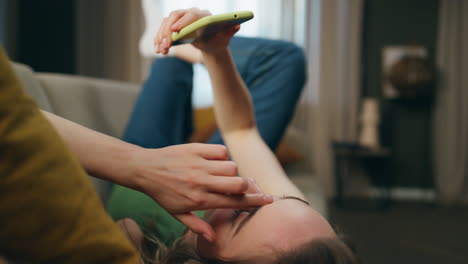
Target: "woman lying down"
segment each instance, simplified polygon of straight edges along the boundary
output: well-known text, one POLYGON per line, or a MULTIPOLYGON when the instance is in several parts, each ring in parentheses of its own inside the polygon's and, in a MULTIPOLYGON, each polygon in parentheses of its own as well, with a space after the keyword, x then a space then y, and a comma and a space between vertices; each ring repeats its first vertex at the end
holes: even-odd
MULTIPOLYGON (((204 218, 213 228, 216 233, 216 239, 213 243, 190 231, 186 231, 184 235, 167 247, 158 242, 155 255, 149 258, 156 258, 155 263, 283 263, 287 264, 302 263, 357 263, 357 259, 353 252, 335 232, 327 220, 314 209, 310 207, 303 194, 288 178, 274 155, 261 138, 257 130, 250 95, 234 65, 228 46, 231 37, 239 30, 240 26, 235 26, 230 31, 219 33, 208 41, 194 43, 195 47, 202 51, 204 63, 209 72, 214 92, 216 120, 232 158, 238 165, 240 176, 254 179, 257 184, 249 192, 263 192, 277 195, 273 203, 257 208, 247 210, 217 209, 206 211, 204 218)), ((142 248, 142 232, 135 223, 128 219, 120 222, 120 224, 137 248, 142 248)), ((158 52, 167 53, 160 38, 156 38, 155 43, 158 52)), ((205 16, 206 12, 194 10, 190 22, 205 16)), ((161 27, 162 29, 170 27, 171 20, 167 18, 161 27)))

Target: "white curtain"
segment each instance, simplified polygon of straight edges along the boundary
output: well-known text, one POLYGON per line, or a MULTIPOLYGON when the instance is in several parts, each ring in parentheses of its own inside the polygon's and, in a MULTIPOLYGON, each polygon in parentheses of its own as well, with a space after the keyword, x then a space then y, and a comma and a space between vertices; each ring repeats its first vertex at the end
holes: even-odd
POLYGON ((172 10, 196 7, 209 10, 211 13, 216 14, 241 10, 249 10, 254 12, 255 18, 247 23, 243 24, 240 31, 236 35, 289 40, 295 42, 300 45, 304 44, 305 17, 306 13, 305 10, 306 0, 240 0, 236 1, 226 0, 142 0, 142 4, 146 19, 146 26, 144 35, 141 40, 140 49, 143 55, 149 57, 156 57, 153 51, 152 40, 162 20, 162 18, 168 16, 172 10))
POLYGON ((345 141, 357 141, 357 119, 360 94, 361 36, 363 9, 363 0, 312 0, 307 2, 308 21, 307 26, 307 36, 305 46, 308 58, 309 68, 309 79, 301 106, 297 122, 304 122, 307 133, 310 137, 310 155, 315 173, 324 186, 324 190, 328 197, 333 197, 335 188, 331 144, 334 140, 345 141))
POLYGON ((468 73, 468 15, 468 1, 462 0, 453 0, 449 1, 440 1, 439 29, 437 57, 437 65, 440 72, 440 77, 435 108, 434 129, 434 142, 435 180, 439 201, 444 204, 450 204, 463 202, 468 204, 468 73))

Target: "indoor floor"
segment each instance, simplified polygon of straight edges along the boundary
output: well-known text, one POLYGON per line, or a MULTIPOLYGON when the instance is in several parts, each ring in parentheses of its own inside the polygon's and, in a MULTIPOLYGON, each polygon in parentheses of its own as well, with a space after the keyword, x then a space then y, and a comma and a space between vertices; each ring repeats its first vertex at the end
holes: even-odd
POLYGON ((394 203, 389 209, 381 210, 358 210, 346 208, 337 208, 333 205, 329 205, 329 217, 356 245, 363 264, 417 264, 421 263, 428 264, 468 264, 468 207, 442 208, 433 205, 410 203, 394 203))

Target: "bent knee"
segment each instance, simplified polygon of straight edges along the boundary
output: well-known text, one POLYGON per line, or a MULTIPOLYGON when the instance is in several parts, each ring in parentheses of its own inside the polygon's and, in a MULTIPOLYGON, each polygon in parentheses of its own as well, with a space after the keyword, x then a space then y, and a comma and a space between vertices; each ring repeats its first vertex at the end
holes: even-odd
POLYGON ((301 90, 305 82, 307 78, 307 63, 305 54, 303 48, 302 48, 294 43, 290 42, 283 41, 281 44, 281 49, 280 53, 281 59, 281 67, 283 68, 284 74, 286 74, 293 80, 300 85, 294 86, 301 90))
POLYGON ((271 40, 270 46, 274 53, 281 57, 283 61, 296 66, 299 68, 304 68, 306 63, 306 59, 305 54, 303 48, 292 42, 280 40, 271 40))
POLYGON ((306 59, 305 54, 303 48, 294 43, 290 42, 286 42, 285 46, 284 48, 289 56, 290 57, 294 60, 298 62, 300 62, 304 64, 306 59))
POLYGON ((277 66, 281 66, 284 70, 289 69, 290 74, 294 74, 294 78, 301 79, 306 79, 306 64, 307 66, 306 57, 303 48, 294 43, 287 41, 278 40, 274 40, 271 44, 275 53, 275 55, 279 65, 277 66))

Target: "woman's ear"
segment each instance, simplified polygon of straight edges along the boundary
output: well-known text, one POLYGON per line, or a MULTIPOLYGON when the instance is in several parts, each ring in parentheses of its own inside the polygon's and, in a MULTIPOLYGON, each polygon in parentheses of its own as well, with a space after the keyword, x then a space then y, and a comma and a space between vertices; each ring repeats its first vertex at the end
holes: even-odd
POLYGON ((129 218, 125 218, 117 221, 117 223, 122 232, 123 232, 136 249, 140 251, 143 239, 143 233, 137 223, 133 220, 129 218))

